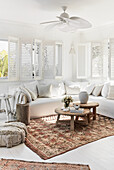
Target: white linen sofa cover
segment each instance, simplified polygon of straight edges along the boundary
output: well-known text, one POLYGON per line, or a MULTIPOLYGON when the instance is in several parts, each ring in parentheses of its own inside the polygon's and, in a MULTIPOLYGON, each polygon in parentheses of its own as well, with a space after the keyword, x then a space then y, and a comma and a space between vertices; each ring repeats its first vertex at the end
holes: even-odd
MULTIPOLYGON (((61 97, 45 98, 39 98, 36 100, 31 102, 30 105, 30 117, 33 118, 45 116, 51 115, 55 114, 55 108, 59 107, 63 107, 63 103, 61 101, 63 97, 64 97, 66 96, 61 96, 61 97)), ((89 100, 88 102, 92 101, 97 102, 99 103, 99 107, 97 107, 97 113, 113 118, 114 118, 114 100, 110 100, 105 98, 101 96, 96 97, 92 95, 89 96, 89 100)), ((71 95, 74 100, 74 102, 79 101, 78 95, 71 95)))
MULTIPOLYGON (((53 97, 44 97, 42 98, 38 97, 35 101, 31 101, 29 104, 30 118, 35 118, 45 116, 51 115, 55 114, 55 108, 59 107, 63 107, 63 103, 61 101, 65 95, 63 95, 64 90, 61 91, 61 96, 53 97)), ((101 96, 98 96, 96 97, 92 95, 89 96, 89 101, 99 102, 97 103, 99 103, 99 107, 97 107, 97 112, 100 114, 110 117, 114 118, 114 100, 111 100, 101 96)), ((78 95, 72 95, 68 94, 68 95, 73 97, 74 101, 74 102, 79 100, 78 97, 78 95)), ((51 82, 40 81, 40 84, 45 84, 45 83, 47 84, 51 82)), ((55 87, 57 87, 56 82, 54 83, 55 87)), ((24 104, 23 101, 22 103, 24 104)))
POLYGON ((55 114, 55 108, 60 107, 64 106, 63 105, 63 103, 61 101, 63 97, 62 95, 61 97, 57 97, 56 99, 56 97, 48 98, 38 98, 34 101, 33 101, 29 104, 30 106, 29 111, 30 109, 30 118, 35 118, 45 116, 51 115, 55 114))

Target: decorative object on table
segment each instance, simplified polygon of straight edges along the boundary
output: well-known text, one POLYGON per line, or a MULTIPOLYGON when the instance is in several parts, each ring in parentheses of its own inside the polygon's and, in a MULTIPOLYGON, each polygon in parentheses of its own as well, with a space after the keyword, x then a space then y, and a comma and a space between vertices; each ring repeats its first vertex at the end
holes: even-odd
POLYGON ((70 113, 83 113, 84 111, 84 109, 80 109, 76 110, 77 109, 72 109, 71 108, 70 113))
POLYGON ((26 126, 28 131, 27 136, 25 144, 34 152, 42 158, 44 159, 48 159, 53 157, 64 153, 77 148, 81 146, 100 139, 103 138, 114 135, 114 129, 113 127, 114 123, 114 119, 109 118, 104 116, 96 115, 96 120, 92 121, 87 125, 89 126, 85 126, 85 123, 82 124, 80 120, 77 122, 75 122, 75 131, 70 131, 70 122, 69 120, 71 116, 67 117, 65 116, 61 116, 60 118, 60 122, 57 127, 56 124, 57 116, 53 116, 35 119, 30 120, 30 125, 26 126))
POLYGON ((80 105, 73 104, 74 107, 77 111, 80 107, 80 105))
POLYGON ((83 113, 84 111, 84 109, 82 109, 81 110, 80 105, 73 104, 73 107, 70 107, 70 113, 83 113))
POLYGON ((70 109, 71 108, 67 107, 65 109, 65 107, 60 110, 63 110, 64 112, 68 112, 70 109))
POLYGON ((45 169, 49 170, 53 170, 51 169, 58 170, 68 169, 73 170, 75 169, 80 170, 90 170, 89 166, 87 165, 77 164, 61 163, 46 163, 42 162, 26 161, 19 160, 7 159, 1 159, 0 162, 0 169, 3 170, 8 169, 6 170, 10 169, 8 170, 14 169, 12 170, 16 169, 14 170, 24 169, 22 170, 26 169, 33 170, 31 169, 47 170, 45 169))
POLYGON ((70 102, 73 102, 73 100, 71 96, 67 96, 61 101, 64 102, 64 106, 65 108, 69 107, 70 102))
POLYGON ((1 123, 0 126, 0 147, 5 147, 9 148, 17 145, 21 143, 25 142, 25 138, 27 135, 27 129, 25 124, 20 122, 11 122, 7 123, 1 123))
POLYGON ((86 104, 88 100, 89 96, 87 92, 85 91, 81 91, 79 94, 79 99, 81 104, 86 104))

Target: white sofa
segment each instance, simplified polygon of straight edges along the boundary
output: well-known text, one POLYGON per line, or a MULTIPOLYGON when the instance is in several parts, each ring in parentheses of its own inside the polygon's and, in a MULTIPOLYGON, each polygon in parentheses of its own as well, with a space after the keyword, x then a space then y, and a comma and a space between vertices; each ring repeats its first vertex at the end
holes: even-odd
MULTIPOLYGON (((25 84, 23 85, 25 88, 29 86, 29 88, 35 92, 35 94, 37 90, 37 97, 34 101, 30 100, 32 101, 29 100, 29 106, 30 116, 31 118, 35 118, 45 116, 51 115, 55 114, 55 108, 59 107, 63 107, 63 103, 61 101, 65 96, 66 95, 72 96, 74 100, 74 102, 79 100, 78 97, 79 91, 84 89, 84 87, 86 87, 88 83, 86 82, 82 83, 78 83, 68 82, 68 81, 63 83, 62 81, 49 81, 41 80, 43 81, 38 81, 30 83, 25 84)), ((109 92, 109 88, 107 91, 107 96, 105 93, 105 97, 101 96, 101 95, 99 96, 89 95, 89 101, 94 101, 99 103, 99 107, 97 108, 97 112, 100 114, 113 118, 114 118, 114 100, 112 96, 111 99, 107 99, 108 94, 109 92)), ((24 96, 22 100, 21 98, 20 101, 22 101, 19 103, 28 103, 27 99, 24 98, 28 97, 25 92, 21 89, 24 96)), ((93 84, 92 86, 88 86, 86 89, 87 92, 91 94, 93 90, 95 92, 94 86, 92 90, 92 88, 93 84)), ((103 91, 103 86, 102 84, 102 88, 99 94, 101 93, 102 95, 103 91)), ((22 98, 23 95, 21 95, 21 97, 22 98)))

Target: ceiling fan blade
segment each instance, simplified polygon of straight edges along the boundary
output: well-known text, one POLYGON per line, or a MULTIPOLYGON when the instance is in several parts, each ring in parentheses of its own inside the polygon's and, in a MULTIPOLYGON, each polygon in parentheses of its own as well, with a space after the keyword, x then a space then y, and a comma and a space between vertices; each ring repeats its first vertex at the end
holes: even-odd
POLYGON ((80 18, 76 17, 71 17, 70 16, 69 21, 71 20, 75 22, 75 23, 79 23, 78 19, 80 18))
POLYGON ((47 24, 60 22, 61 21, 50 21, 48 22, 43 22, 39 24, 47 24))
POLYGON ((62 26, 63 25, 62 22, 59 21, 59 23, 55 23, 49 24, 45 27, 45 30, 49 31, 51 29, 58 28, 62 26))
POLYGON ((79 17, 71 17, 70 19, 70 23, 71 22, 75 24, 78 24, 80 28, 89 28, 93 25, 91 23, 84 19, 79 17))
POLYGON ((64 27, 60 27, 59 29, 64 32, 73 32, 77 30, 77 29, 66 24, 66 26, 64 23, 64 27))
POLYGON ((56 17, 59 18, 60 21, 66 22, 66 19, 64 17, 58 16, 56 17))

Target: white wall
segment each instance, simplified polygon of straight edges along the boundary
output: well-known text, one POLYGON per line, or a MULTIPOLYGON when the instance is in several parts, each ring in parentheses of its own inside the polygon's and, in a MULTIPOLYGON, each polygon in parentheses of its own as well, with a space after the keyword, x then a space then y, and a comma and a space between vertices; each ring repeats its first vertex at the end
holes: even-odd
MULTIPOLYGON (((72 57, 69 53, 71 46, 72 42, 74 42, 75 46, 78 39, 78 34, 68 33, 61 32, 57 30, 54 30, 44 29, 44 27, 40 27, 40 26, 26 24, 10 22, 6 21, 1 21, 0 24, 0 39, 8 39, 9 36, 18 37, 20 38, 20 41, 27 42, 33 42, 31 41, 35 38, 40 39, 43 41, 62 41, 63 43, 63 79, 68 80, 72 80, 72 57)), ((20 85, 20 82, 15 82, 17 83, 11 82, 7 83, 5 82, 1 82, 0 85, 0 93, 2 92, 6 92, 8 88, 7 88, 9 84, 12 85, 19 83, 20 85)))
POLYGON ((99 42, 105 39, 112 38, 114 38, 114 24, 107 24, 109 25, 101 26, 96 28, 92 28, 88 30, 81 32, 80 33, 80 42, 99 42))

